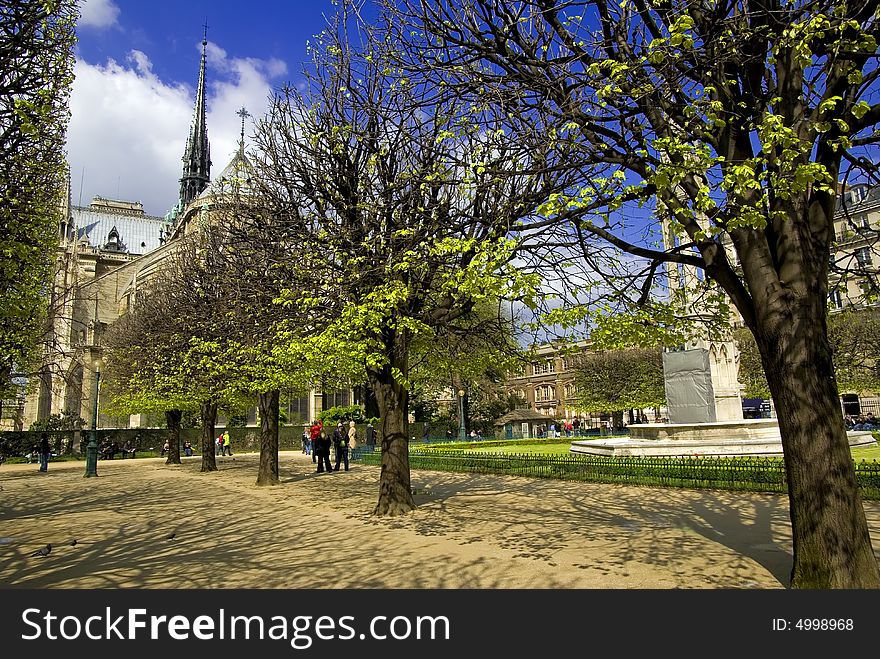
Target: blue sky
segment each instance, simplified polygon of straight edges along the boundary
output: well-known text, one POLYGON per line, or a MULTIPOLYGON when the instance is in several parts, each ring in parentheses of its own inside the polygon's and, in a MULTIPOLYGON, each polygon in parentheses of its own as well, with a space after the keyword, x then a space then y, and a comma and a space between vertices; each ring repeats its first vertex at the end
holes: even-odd
POLYGON ((336 8, 330 0, 253 0, 250 4, 228 0, 86 0, 82 4, 78 32, 76 75, 71 96, 71 118, 67 145, 73 204, 87 204, 94 195, 141 201, 149 214, 162 215, 176 202, 182 156, 192 117, 204 23, 208 24, 208 128, 214 175, 220 172, 235 151, 240 131, 240 119, 234 112, 243 105, 257 118, 265 111, 271 92, 286 83, 302 83, 301 68, 306 55, 306 41, 324 28, 324 16, 332 15, 336 8))

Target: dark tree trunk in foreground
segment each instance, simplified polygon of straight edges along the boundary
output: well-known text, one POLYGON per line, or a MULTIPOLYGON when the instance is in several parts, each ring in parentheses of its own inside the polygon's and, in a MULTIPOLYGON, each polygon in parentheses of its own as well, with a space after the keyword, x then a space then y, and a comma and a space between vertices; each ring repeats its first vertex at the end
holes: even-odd
MULTIPOLYGON (((384 3, 393 13, 397 51, 407 55, 407 70, 435 74, 431 82, 450 82, 479 104, 504 102, 512 130, 530 136, 534 125, 567 130, 578 148, 563 153, 566 168, 576 168, 585 183, 595 175, 633 177, 647 185, 603 190, 585 184, 590 201, 551 209, 561 228, 570 217, 590 276, 603 275, 625 304, 648 309, 657 264, 692 267, 724 290, 755 337, 779 419, 789 491, 794 553, 793 588, 878 588, 880 579, 844 428, 826 331, 829 255, 835 239, 835 215, 844 182, 875 181, 879 121, 876 2, 692 2, 684 0, 636 3, 635 9, 601 0, 469 0, 463 3, 398 0, 384 3), (628 206, 630 193, 640 205, 653 197, 671 232, 661 252, 634 235, 630 221, 607 219, 628 206), (645 268, 629 267, 625 276, 595 258, 605 242, 637 258, 645 268), (686 19, 686 46, 678 48, 679 30, 686 19), (588 20, 570 20, 579 13, 588 20)), ((520 231, 543 239, 541 219, 520 231)), ((876 273, 841 264, 874 285, 876 273)), ((684 292, 689 296, 701 287, 685 282, 684 292)))
POLYGON ((279 410, 279 389, 259 394, 258 402, 261 425, 260 450, 260 461, 257 485, 277 485, 279 481, 279 430, 278 426, 279 410))
POLYGON ((202 433, 202 459, 201 472, 217 471, 215 452, 215 441, 217 406, 214 402, 209 401, 202 404, 201 409, 202 433))
POLYGON ((408 409, 408 389, 395 380, 393 374, 393 368, 407 374, 407 350, 398 334, 386 340, 386 345, 390 345, 391 363, 377 371, 368 371, 370 381, 378 403, 380 414, 378 431, 382 449, 379 498, 373 513, 380 516, 393 516, 410 512, 416 508, 412 495, 408 453, 409 433, 407 413, 408 409))
POLYGON ((831 351, 826 332, 825 295, 815 294, 812 307, 806 304, 786 308, 781 302, 764 308, 755 335, 776 409, 784 448, 784 459, 788 484, 794 555, 791 584, 794 589, 880 588, 880 574, 872 548, 866 519, 853 468, 853 462, 836 391, 831 351))
POLYGON ((182 410, 166 410, 165 415, 168 432, 167 438, 169 449, 165 464, 181 464, 180 451, 179 452, 180 432, 182 414, 182 410))

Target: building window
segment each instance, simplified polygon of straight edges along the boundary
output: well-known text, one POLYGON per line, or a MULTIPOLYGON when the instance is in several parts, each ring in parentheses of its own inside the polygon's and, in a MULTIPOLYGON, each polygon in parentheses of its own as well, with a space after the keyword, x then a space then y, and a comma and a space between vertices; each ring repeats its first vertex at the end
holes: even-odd
POLYGON ((553 360, 547 360, 549 361, 534 363, 533 366, 533 371, 534 375, 538 375, 555 372, 555 364, 553 360))
POLYGON ((555 397, 555 391, 553 387, 549 385, 543 385, 545 386, 540 386, 535 389, 535 400, 538 402, 553 400, 555 397))
POLYGON ((564 388, 565 396, 568 399, 575 397, 577 393, 577 387, 573 384, 566 384, 564 388))
POLYGON ((349 390, 344 390, 335 392, 327 393, 322 393, 322 409, 326 410, 332 407, 343 406, 341 407, 350 406, 350 401, 349 390))
POLYGON ((834 289, 829 292, 828 298, 831 304, 835 309, 841 309, 843 305, 841 293, 839 289, 834 289))
POLYGON ((855 253, 856 259, 859 265, 863 267, 872 265, 872 258, 870 248, 866 247, 863 247, 856 250, 855 253))

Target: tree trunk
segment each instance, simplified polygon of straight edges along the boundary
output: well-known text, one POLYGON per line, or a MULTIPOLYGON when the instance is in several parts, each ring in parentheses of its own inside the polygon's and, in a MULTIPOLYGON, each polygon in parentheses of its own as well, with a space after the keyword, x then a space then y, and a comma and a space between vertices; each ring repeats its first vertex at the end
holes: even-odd
POLYGON ((379 408, 373 388, 368 383, 364 388, 364 398, 365 416, 367 419, 380 418, 380 413, 379 408))
POLYGON ((279 481, 279 430, 278 426, 280 393, 278 389, 265 393, 259 394, 258 402, 261 425, 260 452, 260 460, 257 485, 277 485, 279 481))
POLYGON ((217 407, 216 403, 210 401, 202 403, 201 410, 202 432, 202 463, 200 471, 204 472, 217 471, 215 452, 215 440, 217 407))
POLYGON ((380 489, 378 502, 373 512, 380 516, 393 516, 410 512, 416 508, 412 495, 408 451, 409 437, 408 414, 408 389, 393 376, 393 371, 398 370, 406 376, 408 369, 407 345, 402 336, 386 330, 385 344, 389 349, 390 363, 377 370, 368 370, 368 375, 379 407, 380 417, 378 431, 382 449, 381 458, 380 489))
POLYGON ((166 410, 165 415, 168 432, 167 439, 169 447, 168 455, 165 464, 181 464, 179 447, 180 443, 180 430, 182 415, 182 410, 166 410))
POLYGON ((880 588, 880 571, 872 549, 865 513, 857 486, 852 458, 843 422, 826 329, 825 297, 814 293, 814 300, 803 300, 787 305, 780 300, 759 312, 755 335, 778 416, 789 493, 794 559, 791 577, 791 588, 880 588))

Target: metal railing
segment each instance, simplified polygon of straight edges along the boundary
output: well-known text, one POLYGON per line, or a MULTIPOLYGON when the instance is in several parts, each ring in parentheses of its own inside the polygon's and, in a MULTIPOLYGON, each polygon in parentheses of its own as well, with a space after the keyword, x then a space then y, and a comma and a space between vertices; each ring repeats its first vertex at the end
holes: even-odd
MULTIPOLYGON (((788 492, 782 459, 767 457, 642 457, 638 456, 614 457, 574 455, 481 453, 460 450, 434 451, 416 451, 409 453, 410 468, 417 469, 469 473, 511 475, 603 483, 780 493, 788 492)), ((861 496, 865 499, 880 500, 880 463, 862 461, 854 463, 861 496)), ((359 447, 351 458, 365 464, 381 464, 381 452, 359 447)))

